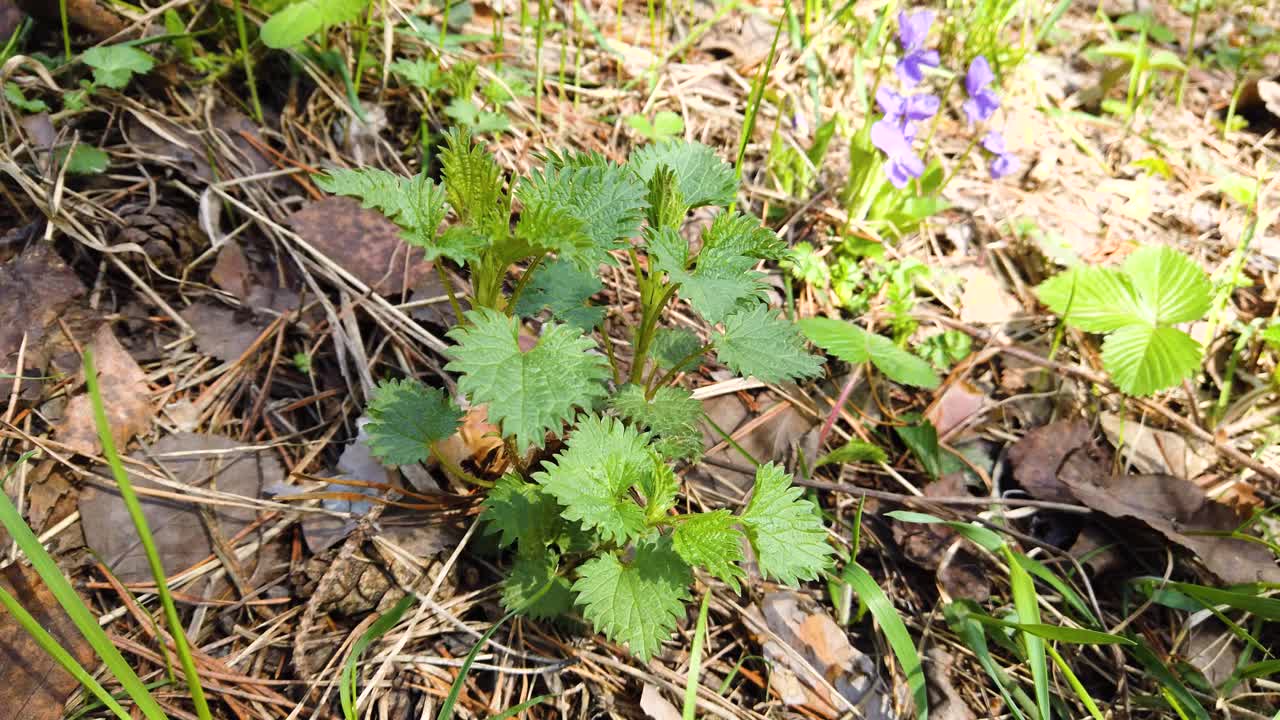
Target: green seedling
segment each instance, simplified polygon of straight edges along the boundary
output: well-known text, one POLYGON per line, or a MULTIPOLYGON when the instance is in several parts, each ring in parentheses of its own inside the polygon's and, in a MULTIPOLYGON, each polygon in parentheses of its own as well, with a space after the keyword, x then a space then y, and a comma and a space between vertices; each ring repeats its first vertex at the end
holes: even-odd
POLYGON ((679 114, 669 111, 660 111, 654 117, 652 121, 639 114, 631 115, 626 118, 626 124, 634 130, 644 138, 652 142, 666 142, 679 137, 684 130, 683 118, 679 114))
POLYGON ((1153 90, 1161 73, 1180 76, 1187 71, 1186 65, 1171 51, 1151 48, 1151 41, 1166 44, 1174 41, 1174 33, 1166 27, 1157 23, 1149 14, 1135 13, 1121 17, 1115 24, 1115 28, 1126 31, 1128 35, 1121 38, 1117 32, 1115 38, 1088 51, 1087 55, 1119 60, 1128 66, 1128 81, 1126 98, 1123 103, 1110 98, 1103 100, 1102 107, 1105 111, 1127 118, 1133 115, 1153 90))

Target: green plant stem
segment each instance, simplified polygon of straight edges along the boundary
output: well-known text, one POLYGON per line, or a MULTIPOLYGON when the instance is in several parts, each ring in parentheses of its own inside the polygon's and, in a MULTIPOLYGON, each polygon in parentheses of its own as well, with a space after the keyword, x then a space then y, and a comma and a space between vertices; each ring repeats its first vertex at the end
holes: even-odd
POLYGON ((250 52, 247 31, 240 0, 233 0, 233 10, 247 84, 249 87, 254 118, 257 123, 263 123, 263 114, 253 69, 253 64, 250 52))
MULTIPOLYGON (((743 176, 743 161, 754 128, 765 87, 775 61, 778 42, 782 34, 786 16, 791 10, 791 0, 786 0, 782 18, 779 19, 766 60, 755 80, 751 95, 748 101, 744 123, 740 134, 735 166, 735 176, 740 184, 743 176)), ((729 207, 728 211, 733 212, 737 198, 729 207)))
POLYGON ((213 720, 184 630, 167 583, 167 578, 151 532, 137 495, 126 472, 116 447, 104 406, 91 350, 86 349, 83 361, 86 383, 92 404, 99 437, 107 461, 145 552, 176 650, 182 665, 191 699, 200 720, 213 720))
POLYGON ((654 394, 656 390, 671 382, 679 373, 685 365, 709 351, 715 346, 711 343, 708 343, 687 355, 678 362, 667 372, 650 385, 646 395, 646 400, 652 400, 654 394))
POLYGON ((434 264, 435 268, 445 290, 456 319, 456 324, 460 326, 465 326, 466 320, 461 309, 453 284, 444 268, 440 258, 434 264))
POLYGON ((659 320, 666 305, 675 294, 676 285, 664 284, 652 277, 646 276, 641 269, 637 253, 632 249, 629 254, 640 289, 642 300, 642 320, 635 333, 634 348, 630 378, 631 383, 640 384, 642 378, 645 361, 659 320))
POLYGON ((59 0, 59 8, 65 60, 69 62, 72 58, 69 28, 69 18, 67 8, 67 0, 59 0))
POLYGON ((1183 104, 1188 72, 1194 56, 1195 44, 1201 12, 1202 0, 1193 0, 1194 5, 1188 39, 1187 50, 1183 60, 1185 68, 1180 76, 1176 99, 1177 107, 1182 108, 1183 104))
POLYGON ((544 252, 535 257, 525 269, 512 292, 508 302, 508 309, 514 312, 514 309, 520 297, 537 269, 548 255, 544 252))
POLYGON ((59 644, 58 640, 48 633, 34 617, 9 593, 0 586, 0 603, 14 618, 22 629, 30 635, 43 650, 105 705, 120 720, 131 720, 130 715, 85 669, 72 655, 59 644))
POLYGON ((686 682, 682 716, 682 720, 696 720, 696 706, 697 690, 700 684, 699 680, 704 639, 707 634, 707 627, 709 604, 711 592, 709 587, 704 593, 700 607, 694 635, 690 650, 690 658, 686 682))

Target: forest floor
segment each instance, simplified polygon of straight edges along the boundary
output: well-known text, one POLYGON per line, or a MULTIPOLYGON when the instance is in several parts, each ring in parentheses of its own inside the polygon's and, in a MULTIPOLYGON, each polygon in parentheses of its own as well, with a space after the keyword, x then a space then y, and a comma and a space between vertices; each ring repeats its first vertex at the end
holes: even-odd
MULTIPOLYGON (((1280 13, 1273 2, 1136 3, 955 0, 939 4, 929 43, 942 57, 929 82, 943 100, 917 142, 932 190, 886 210, 857 185, 873 89, 893 83, 895 2, 477 3, 440 3, 381 0, 282 49, 266 48, 257 32, 282 1, 65 2, 66 31, 56 3, 0 3, 0 459, 5 493, 171 718, 199 717, 174 661, 146 552, 107 468, 81 366, 84 349, 95 354, 111 431, 138 489, 215 718, 432 718, 447 704, 455 715, 485 719, 512 709, 528 717, 708 717, 899 718, 921 713, 920 674, 932 717, 1280 717, 1280 597, 1280 225, 1280 13), (571 615, 553 621, 514 617, 484 641, 460 683, 462 659, 505 613, 499 597, 511 562, 479 518, 483 493, 434 463, 384 466, 368 447, 366 406, 379 379, 405 376, 456 392, 446 333, 456 320, 449 293, 469 280, 453 261, 425 262, 383 215, 321 191, 312 176, 335 166, 435 175, 445 130, 466 126, 510 177, 527 175, 548 152, 591 151, 620 163, 638 146, 682 139, 707 144, 739 174, 737 209, 758 215, 795 253, 760 265, 769 300, 792 317, 843 317, 924 359, 939 373, 936 387, 913 387, 833 357, 817 381, 766 384, 712 364, 677 377, 706 411, 704 460, 678 470, 691 504, 739 507, 751 489, 755 463, 782 463, 821 511, 840 558, 825 577, 792 590, 752 575, 740 590, 698 574, 691 597, 708 596, 705 641, 695 642, 698 602, 647 663, 571 615), (1069 267, 1113 267, 1147 246, 1173 247, 1204 270, 1212 291, 1203 312, 1175 323, 1198 344, 1197 370, 1158 393, 1132 394, 1104 361, 1103 335, 1059 320, 1035 288, 1069 267), (964 112, 966 64, 979 46, 993 60, 1003 152, 982 147, 964 112), (873 596, 855 591, 858 571, 871 575, 924 665, 909 672, 873 596), (352 655, 357 696, 344 712, 339 680, 352 655), (983 547, 972 527, 998 531, 1008 546, 983 547), (920 524, 893 510, 923 513, 962 525, 920 524), (1003 157, 1015 166, 994 180, 988 164, 1003 157)), ((113 717, 5 614, 0 614, 0 718, 113 717)), ((2 526, 0 583, 92 673, 100 663, 2 526)), ((450 466, 493 481, 511 461, 478 407, 440 448, 450 466)), ((607 308, 601 328, 625 359, 641 302, 631 265, 608 266, 594 302, 607 308)), ((681 304, 664 321, 707 338, 708 322, 681 304)))

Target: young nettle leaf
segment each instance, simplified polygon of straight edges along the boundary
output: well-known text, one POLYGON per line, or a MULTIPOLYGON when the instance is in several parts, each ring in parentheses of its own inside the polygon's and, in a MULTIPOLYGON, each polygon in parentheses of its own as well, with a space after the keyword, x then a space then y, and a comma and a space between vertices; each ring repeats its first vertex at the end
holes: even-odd
POLYGON ((822 360, 805 350, 799 332, 793 323, 778 320, 774 312, 762 304, 751 309, 737 312, 725 319, 723 331, 713 335, 713 341, 719 360, 742 376, 753 376, 763 382, 779 382, 815 376, 821 373, 822 360))
POLYGON ((335 168, 312 177, 318 187, 333 194, 352 197, 360 200, 363 207, 377 209, 402 229, 401 236, 407 244, 424 249, 426 259, 431 261, 443 255, 461 264, 475 259, 488 240, 482 236, 447 232, 437 237, 437 231, 448 211, 444 189, 421 173, 411 179, 373 168, 349 169, 335 168))
POLYGON ((472 142, 470 134, 464 130, 454 129, 445 135, 445 144, 440 151, 440 160, 447 198, 462 222, 481 229, 499 221, 505 223, 509 215, 509 205, 504 192, 503 173, 490 154, 481 146, 472 142))
POLYGON ((611 407, 623 417, 655 435, 654 447, 662 456, 671 460, 683 459, 695 461, 701 457, 703 450, 703 438, 699 423, 703 415, 702 403, 693 398, 689 391, 678 387, 662 387, 655 392, 652 399, 646 399, 644 389, 637 385, 627 384, 611 399, 611 407))
POLYGON ((430 456, 432 443, 449 438, 457 429, 462 413, 442 389, 428 387, 414 379, 384 381, 378 384, 367 409, 372 421, 367 427, 370 449, 375 456, 390 464, 401 465, 422 462, 430 456))
POLYGON ((368 0, 302 0, 280 9, 261 27, 260 37, 264 45, 274 49, 285 49, 301 43, 308 37, 326 28, 356 20, 368 5, 368 0))
POLYGON ((727 206, 735 201, 738 185, 733 168, 718 157, 713 149, 702 144, 689 142, 672 142, 648 145, 632 153, 626 164, 647 184, 661 166, 665 166, 674 171, 685 204, 690 208, 712 205, 727 206))
POLYGON ((593 274, 582 270, 566 260, 557 260, 536 270, 532 280, 517 300, 516 312, 523 317, 531 317, 545 308, 550 310, 553 318, 589 332, 599 325, 604 315, 605 307, 590 305, 590 298, 603 288, 603 283, 593 274))
POLYGON ((801 319, 798 323, 802 332, 810 341, 844 361, 855 365, 869 361, 889 378, 900 383, 929 389, 936 388, 940 381, 933 369, 926 361, 897 346, 892 340, 877 334, 868 332, 850 322, 818 317, 801 319))
POLYGON ((1166 246, 1140 248, 1128 257, 1120 270, 1078 266, 1047 280, 1036 289, 1041 300, 1068 324, 1088 332, 1107 333, 1102 352, 1103 364, 1120 390, 1131 395, 1148 395, 1172 387, 1190 377, 1199 368, 1203 350, 1193 338, 1172 325, 1200 320, 1211 305, 1212 285, 1202 269, 1192 259, 1166 246))
POLYGON ((630 489, 646 485, 653 489, 656 463, 648 443, 649 437, 613 418, 590 415, 580 418, 564 452, 557 454, 554 461, 545 462, 546 471, 533 474, 533 478, 563 506, 562 517, 580 522, 585 529, 597 531, 606 541, 625 542, 639 537, 647 531, 646 511, 631 496, 630 489))
POLYGON ((613 641, 626 644, 634 655, 646 661, 658 651, 663 640, 669 637, 684 614, 684 602, 688 597, 688 585, 691 580, 690 569, 673 549, 669 538, 660 538, 637 545, 632 558, 625 564, 612 554, 606 554, 588 561, 578 568, 578 579, 573 586, 586 619, 613 641))
POLYGON ((689 208, 680 189, 679 182, 673 170, 664 164, 657 167, 647 181, 647 206, 646 217, 650 226, 654 228, 669 228, 677 230, 681 227, 689 208))
POLYGON ((770 463, 758 467, 751 499, 739 519, 746 531, 762 573, 785 584, 794 585, 801 580, 812 580, 828 566, 833 549, 826 540, 826 533, 813 503, 800 498, 803 489, 791 485, 791 479, 780 466, 770 463))
POLYGON ((732 588, 735 593, 739 591, 738 579, 746 575, 739 564, 743 559, 742 541, 744 535, 735 527, 740 520, 727 510, 721 509, 688 516, 678 524, 672 534, 673 547, 683 560, 691 566, 700 566, 732 588))
POLYGON ((558 574, 558 554, 545 549, 540 553, 519 554, 502 587, 502 604, 509 610, 522 608, 525 615, 537 619, 549 619, 558 617, 570 611, 574 603, 574 594, 569 580, 558 574))
POLYGON ((131 46, 121 44, 91 48, 82 55, 82 61, 93 69, 94 85, 117 89, 124 89, 135 74, 149 72, 155 64, 154 58, 146 52, 131 46))
MULTIPOLYGON (((591 244, 580 253, 567 257, 586 269, 593 269, 606 260, 608 251, 626 247, 625 241, 638 233, 646 206, 645 187, 634 174, 598 155, 577 154, 563 157, 552 155, 542 169, 536 170, 517 184, 516 195, 526 212, 544 208, 554 208, 579 221, 582 231, 591 244)), ((550 242, 539 243, 547 247, 558 247, 550 242)))
POLYGON ((542 335, 530 349, 521 348, 518 320, 491 309, 483 308, 466 313, 468 324, 454 328, 447 335, 459 344, 452 351, 453 359, 444 369, 461 374, 457 388, 475 404, 486 404, 489 420, 500 426, 504 436, 513 437, 520 450, 543 446, 547 432, 559 432, 578 407, 590 409, 605 392, 604 384, 609 374, 607 360, 595 351, 595 343, 577 328, 553 323, 544 324, 542 335))
POLYGON ((659 328, 655 334, 650 352, 651 356, 661 369, 668 370, 678 367, 680 371, 688 371, 697 367, 699 363, 696 353, 704 346, 698 335, 684 328, 659 328))
POLYGON ((517 475, 509 473, 500 478, 484 499, 481 517, 487 522, 487 534, 499 534, 499 547, 506 547, 520 543, 520 552, 538 554, 545 552, 547 542, 554 540, 559 531, 560 519, 560 509, 554 498, 544 492, 539 485, 527 482, 517 475))

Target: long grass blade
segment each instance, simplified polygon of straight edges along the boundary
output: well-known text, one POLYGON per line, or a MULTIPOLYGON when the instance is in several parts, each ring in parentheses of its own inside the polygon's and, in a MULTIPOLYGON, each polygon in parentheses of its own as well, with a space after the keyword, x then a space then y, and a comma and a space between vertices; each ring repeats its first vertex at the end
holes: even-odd
POLYGON ((687 676, 682 714, 682 720, 696 720, 696 702, 697 692, 700 682, 700 670, 703 648, 703 641, 706 636, 709 605, 711 591, 709 587, 703 596, 690 652, 690 658, 687 676))
POLYGON ((343 667, 339 687, 340 703, 346 720, 357 720, 357 709, 354 701, 358 697, 356 671, 360 658, 370 645, 393 627, 413 604, 417 595, 408 594, 394 606, 375 621, 353 646, 349 656, 343 667))
POLYGON ((494 715, 490 716, 487 720, 506 720, 519 714, 532 707, 542 703, 554 697, 548 693, 543 695, 536 696, 494 715))
MULTIPOLYGON (((1020 637, 1030 666, 1036 697, 1036 702, 1041 720, 1052 720, 1052 708, 1050 700, 1048 666, 1044 639, 1030 632, 1020 631, 1020 637)), ((1031 576, 1015 558, 1015 553, 1006 546, 1003 549, 1009 565, 1011 591, 1020 624, 1041 626, 1036 590, 1031 576)))
POLYGON ((916 648, 903 621, 883 591, 867 571, 854 561, 845 567, 844 578, 850 583, 875 618, 903 669, 916 706, 916 715, 919 720, 925 720, 928 715, 927 689, 921 662, 916 648))
POLYGON ((145 552, 176 650, 183 668, 190 697, 200 720, 213 720, 211 715, 183 627, 167 584, 167 578, 151 532, 138 498, 116 448, 102 398, 92 352, 86 348, 83 359, 84 375, 104 456, 107 461, 145 552))

